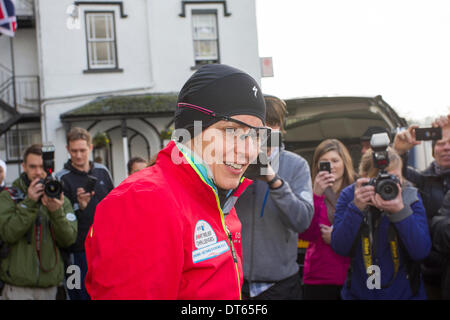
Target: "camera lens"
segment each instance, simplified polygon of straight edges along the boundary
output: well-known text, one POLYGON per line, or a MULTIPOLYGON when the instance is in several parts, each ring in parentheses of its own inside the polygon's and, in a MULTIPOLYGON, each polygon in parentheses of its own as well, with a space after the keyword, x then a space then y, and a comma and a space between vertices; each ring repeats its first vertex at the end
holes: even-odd
POLYGON ((386 201, 394 199, 397 197, 399 190, 397 185, 395 181, 388 179, 384 180, 382 180, 377 184, 376 189, 376 193, 380 194, 381 198, 386 201))
POLYGON ((49 181, 47 181, 47 183, 45 185, 44 191, 46 195, 50 198, 60 198, 61 193, 62 191, 62 187, 58 180, 51 180, 49 181))

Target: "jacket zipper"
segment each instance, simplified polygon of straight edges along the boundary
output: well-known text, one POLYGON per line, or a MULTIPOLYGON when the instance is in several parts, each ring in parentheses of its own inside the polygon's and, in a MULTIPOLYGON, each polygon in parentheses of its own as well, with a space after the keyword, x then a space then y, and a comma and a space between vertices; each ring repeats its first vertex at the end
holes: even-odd
MULTIPOLYGON (((38 216, 37 216, 34 224, 33 225, 33 226, 37 226, 37 228, 34 228, 36 233, 35 236, 35 241, 40 241, 39 246, 39 250, 41 250, 42 242, 40 239, 41 238, 40 229, 39 229, 42 222, 41 221, 41 215, 40 217, 41 209, 41 204, 39 207, 38 216), (38 225, 35 223, 38 222, 38 225)), ((40 277, 40 269, 41 267, 39 257, 37 252, 36 251, 37 267, 37 275, 36 286, 38 286, 40 277)))
POLYGON ((242 296, 241 292, 240 281, 238 265, 238 262, 236 252, 233 244, 231 232, 229 232, 225 225, 224 216, 221 208, 220 207, 220 202, 216 193, 213 189, 212 191, 213 191, 216 198, 216 203, 217 203, 220 214, 222 225, 224 231, 227 236, 231 251, 232 255, 233 262, 234 262, 237 280, 238 292, 239 296, 239 300, 242 300, 242 296))
MULTIPOLYGON (((235 267, 237 281, 238 291, 239 300, 242 300, 240 281, 237 256, 235 250, 232 240, 231 232, 228 231, 225 224, 224 216, 222 210, 220 206, 220 201, 216 192, 212 186, 204 180, 201 173, 198 170, 195 165, 188 156, 186 156, 184 152, 177 146, 177 148, 181 151, 185 158, 191 166, 194 171, 198 174, 200 178, 206 185, 210 187, 216 199, 216 205, 219 210, 222 226, 223 229, 226 235, 231 249, 232 257, 235 267)), ((244 179, 241 179, 241 183, 242 181, 244 179)))
MULTIPOLYGON (((233 244, 231 232, 229 232, 226 226, 224 217, 223 212, 220 206, 220 201, 216 192, 212 187, 201 178, 204 183, 210 187, 216 199, 216 204, 219 211, 222 225, 222 227, 227 237, 230 246, 233 262, 234 262, 237 281, 238 292, 239 300, 242 300, 242 295, 241 290, 239 273, 237 255, 233 244)), ((202 176, 198 173, 200 177, 202 176)), ((193 169, 196 171, 198 170, 193 169)))
POLYGON ((238 262, 237 259, 237 257, 234 246, 232 243, 232 237, 231 233, 228 233, 228 238, 231 244, 231 249, 233 260, 236 264, 238 262))
POLYGON ((249 273, 248 279, 249 287, 253 279, 253 272, 254 252, 253 248, 254 250, 255 224, 255 217, 257 213, 256 204, 256 184, 252 186, 253 201, 253 205, 254 211, 250 217, 251 221, 250 243, 250 254, 249 273))

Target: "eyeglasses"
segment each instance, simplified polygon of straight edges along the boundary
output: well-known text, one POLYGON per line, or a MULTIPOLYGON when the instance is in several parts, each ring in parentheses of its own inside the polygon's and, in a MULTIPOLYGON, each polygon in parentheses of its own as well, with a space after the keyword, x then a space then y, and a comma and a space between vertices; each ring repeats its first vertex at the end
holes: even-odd
POLYGON ((233 122, 250 129, 242 134, 243 129, 239 128, 226 128, 225 131, 227 135, 233 138, 237 138, 243 140, 249 139, 255 144, 259 147, 263 146, 267 141, 271 134, 271 128, 267 127, 256 127, 239 120, 232 118, 229 116, 218 114, 211 110, 205 108, 190 104, 186 103, 178 103, 178 107, 181 108, 181 107, 188 108, 204 113, 212 117, 226 121, 233 122))

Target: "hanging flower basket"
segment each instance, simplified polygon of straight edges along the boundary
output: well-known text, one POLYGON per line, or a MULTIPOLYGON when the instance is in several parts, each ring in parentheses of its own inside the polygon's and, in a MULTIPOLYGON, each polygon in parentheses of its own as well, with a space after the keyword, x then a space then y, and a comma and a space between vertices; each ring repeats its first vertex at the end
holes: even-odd
POLYGON ((108 146, 109 146, 110 140, 108 136, 105 132, 100 132, 96 134, 93 139, 93 144, 95 148, 104 148, 108 146))
POLYGON ((172 136, 173 130, 172 128, 168 128, 166 129, 161 131, 160 136, 161 140, 171 140, 172 136))

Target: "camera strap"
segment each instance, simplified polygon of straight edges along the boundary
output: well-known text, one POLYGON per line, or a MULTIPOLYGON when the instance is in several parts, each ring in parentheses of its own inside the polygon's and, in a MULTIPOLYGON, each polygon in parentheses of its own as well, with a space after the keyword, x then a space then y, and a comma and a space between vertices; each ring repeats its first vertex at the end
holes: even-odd
MULTIPOLYGON (((39 215, 36 217, 34 229, 35 227, 35 247, 38 258, 40 268, 45 274, 54 270, 58 262, 58 254, 57 250, 56 242, 53 229, 50 224, 48 225, 50 230, 52 240, 54 249, 55 251, 55 262, 51 269, 47 269, 43 267, 41 257, 42 232, 42 228, 41 215, 39 215)), ((40 205, 39 212, 41 208, 41 206, 40 205)))
MULTIPOLYGON (((363 260, 366 271, 367 271, 369 267, 373 265, 373 259, 378 240, 377 234, 378 232, 378 226, 381 219, 379 216, 376 220, 374 224, 373 217, 371 210, 367 210, 362 223, 361 228, 361 240, 362 252, 363 260)), ((383 288, 388 288, 393 282, 396 278, 399 270, 400 264, 399 243, 397 233, 395 228, 393 224, 389 222, 388 232, 387 236, 394 268, 394 273, 391 280, 387 284, 380 286, 383 288)), ((368 276, 370 276, 374 273, 368 273, 368 276)))
MULTIPOLYGON (((371 217, 370 210, 367 210, 362 222, 360 232, 361 230, 361 241, 362 255, 365 268, 366 273, 368 269, 372 264, 373 250, 372 231, 370 227, 371 223, 371 217)), ((373 275, 368 273, 368 277, 369 276, 373 275)))
POLYGON ((388 234, 388 239, 392 258, 394 266, 394 273, 392 278, 387 285, 387 287, 390 286, 395 279, 399 270, 400 264, 399 243, 397 233, 393 223, 389 223, 388 234))

